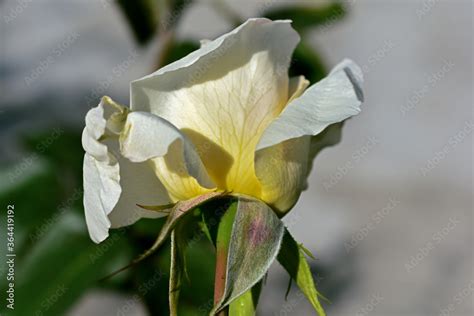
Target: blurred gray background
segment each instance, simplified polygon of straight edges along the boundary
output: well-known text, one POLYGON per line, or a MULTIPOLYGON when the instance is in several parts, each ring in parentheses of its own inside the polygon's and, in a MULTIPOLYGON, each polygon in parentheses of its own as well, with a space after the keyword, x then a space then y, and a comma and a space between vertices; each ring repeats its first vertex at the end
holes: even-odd
MULTIPOLYGON (((468 0, 346 0, 350 14, 342 21, 316 30, 310 34, 313 44, 322 54, 327 65, 331 66, 347 56, 354 60, 364 69, 366 99, 362 113, 345 124, 342 142, 336 147, 325 150, 318 158, 310 178, 310 185, 286 221, 296 238, 314 253, 323 269, 314 272, 320 284, 324 284, 323 294, 339 293, 327 312, 331 315, 473 315, 472 297, 474 289, 473 262, 473 137, 473 2, 468 0)), ((14 139, 22 130, 41 127, 59 121, 81 126, 83 114, 105 93, 127 104, 129 81, 147 74, 154 63, 160 45, 155 43, 141 50, 136 47, 121 14, 110 1, 23 1, 7 0, 1 4, 2 17, 23 2, 22 8, 12 22, 1 24, 0 141, 1 161, 11 161, 21 156, 14 139), (43 105, 20 112, 21 104, 29 105, 34 99, 43 105), (60 107, 48 106, 47 99, 60 98, 60 107)), ((287 277, 276 264, 271 271, 261 301, 260 315, 312 315, 309 303, 294 289, 284 302, 287 277)), ((229 25, 213 11, 204 0, 187 11, 179 29, 179 37, 213 38, 228 30, 229 25)), ((122 299, 103 291, 86 294, 70 315, 115 315, 122 299)), ((284 1, 239 1, 228 2, 241 16, 254 17, 269 3, 278 5, 284 1)), ((135 306, 129 315, 144 315, 144 308, 135 306)))

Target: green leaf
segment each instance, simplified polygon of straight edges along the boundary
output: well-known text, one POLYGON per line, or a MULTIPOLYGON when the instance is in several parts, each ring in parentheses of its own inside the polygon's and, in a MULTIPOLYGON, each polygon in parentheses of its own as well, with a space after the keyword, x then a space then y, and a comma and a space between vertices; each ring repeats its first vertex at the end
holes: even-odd
POLYGON ((168 48, 167 52, 164 56, 163 60, 161 61, 163 66, 173 62, 182 58, 186 56, 192 52, 198 49, 199 49, 199 44, 196 42, 188 40, 177 42, 172 42, 168 48))
MULTIPOLYGON (((57 173, 61 175, 59 179, 64 187, 82 187, 82 173, 84 150, 81 145, 81 132, 67 127, 57 127, 55 128, 46 130, 43 132, 32 132, 25 135, 25 139, 22 140, 22 145, 25 145, 27 150, 31 151, 33 156, 35 152, 40 156, 45 158, 48 162, 52 163, 57 173)), ((77 205, 83 205, 82 202, 77 205)))
POLYGON ((312 28, 318 26, 327 26, 344 17, 346 12, 344 7, 339 1, 321 6, 303 6, 293 7, 295 6, 287 7, 289 6, 273 8, 264 13, 263 16, 273 20, 290 19, 293 21, 292 25, 300 34, 312 28))
POLYGON ((3 205, 9 203, 16 203, 17 208, 28 210, 33 207, 38 211, 34 212, 23 212, 16 214, 16 221, 19 221, 24 228, 33 228, 50 216, 59 208, 61 200, 61 190, 53 165, 44 159, 35 154, 32 154, 11 167, 0 171, 1 180, 0 183, 0 201, 3 205))
POLYGON ((143 238, 149 239, 156 240, 156 233, 160 231, 166 221, 167 217, 161 217, 159 218, 143 218, 138 221, 134 224, 128 227, 132 234, 138 239, 145 239, 143 238))
POLYGON ((301 246, 296 243, 296 242, 286 229, 278 256, 278 260, 281 264, 295 281, 300 289, 310 302, 315 310, 320 316, 324 316, 326 315, 322 306, 319 300, 319 296, 322 297, 317 291, 310 268, 305 256, 305 252, 301 246))
POLYGON ((212 245, 216 246, 218 230, 222 220, 222 218, 228 211, 236 202, 235 198, 229 195, 227 198, 221 199, 216 199, 210 201, 204 205, 199 207, 201 211, 202 217, 202 228, 204 236, 210 237, 212 245))
POLYGON ((301 41, 294 51, 292 63, 290 66, 290 76, 298 76, 303 75, 307 79, 313 84, 324 78, 327 74, 327 70, 322 61, 320 56, 315 51, 315 50, 304 41, 301 41))
MULTIPOLYGON (((61 195, 62 191, 54 170, 54 166, 35 154, 32 154, 10 168, 6 169, 0 171, 0 203, 6 208, 7 205, 14 205, 15 209, 15 246, 17 255, 22 255, 26 250, 29 245, 33 244, 45 234, 54 224, 57 220, 58 216, 64 212, 64 207, 67 203, 61 203, 61 195)), ((0 220, 0 239, 6 240, 6 217, 3 211, 0 220)), ((6 246, 6 242, 0 243, 0 252, 4 253, 6 246)), ((76 199, 68 197, 72 202, 76 199)))
POLYGON ((215 251, 214 247, 198 229, 188 243, 186 250, 186 271, 189 278, 189 282, 186 281, 185 285, 180 292, 180 306, 179 315, 183 314, 183 310, 186 306, 193 307, 194 311, 192 315, 196 315, 196 311, 199 311, 201 315, 205 315, 209 313, 212 308, 212 303, 208 300, 213 297, 215 262, 215 251))
POLYGON ((158 2, 155 0, 136 0, 132 1, 126 0, 117 0, 117 3, 130 25, 134 35, 138 43, 143 44, 147 43, 154 35, 157 29, 159 12, 158 11, 158 2))
POLYGON ((243 197, 238 197, 237 204, 237 208, 228 247, 227 262, 224 293, 218 304, 215 305, 213 312, 218 312, 255 285, 265 275, 278 253, 283 235, 284 231, 284 225, 271 208, 264 203, 254 199, 243 197))
MULTIPOLYGON (((96 285, 99 278, 125 261, 130 249, 126 240, 120 235, 112 234, 107 241, 100 245, 92 243, 87 233, 83 217, 70 210, 63 214, 59 220, 48 231, 21 259, 15 256, 15 310, 4 311, 5 304, 0 305, 0 314, 13 315, 65 315, 72 305, 81 297, 85 290, 96 285)), ((5 293, 4 283, 2 281, 1 292, 5 293)))
POLYGON ((109 278, 140 262, 148 257, 156 251, 163 243, 169 236, 171 232, 177 224, 180 219, 191 211, 200 205, 208 201, 225 194, 221 192, 211 192, 186 201, 181 201, 175 204, 167 218, 156 240, 152 246, 144 253, 130 263, 126 266, 118 270, 106 277, 109 278))
POLYGON ((159 29, 162 33, 176 27, 180 20, 183 13, 193 1, 191 0, 136 0, 132 1, 126 0, 117 0, 118 5, 129 23, 135 38, 139 44, 146 44, 157 32, 159 29))

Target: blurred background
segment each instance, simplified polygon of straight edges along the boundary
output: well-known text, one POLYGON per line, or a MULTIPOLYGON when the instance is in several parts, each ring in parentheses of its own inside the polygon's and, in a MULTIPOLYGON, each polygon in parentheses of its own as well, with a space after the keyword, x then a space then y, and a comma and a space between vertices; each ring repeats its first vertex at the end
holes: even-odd
MULTIPOLYGON (((167 276, 169 255, 167 249, 142 264, 104 282, 97 282, 100 278, 129 262, 152 243, 162 222, 143 220, 129 228, 115 231, 105 243, 97 246, 88 238, 82 208, 82 150, 80 139, 85 114, 105 94, 128 105, 129 82, 196 49, 200 39, 213 39, 247 18, 257 16, 292 19, 303 39, 295 54, 291 72, 301 74, 315 82, 340 60, 348 56, 361 65, 365 74, 365 101, 362 113, 345 124, 341 144, 323 151, 316 160, 307 189, 285 221, 293 235, 317 256, 311 265, 319 289, 332 303, 324 305, 329 315, 472 315, 473 277, 473 92, 473 2, 469 0, 450 0, 244 1, 141 0, 137 1, 89 0, 60 1, 4 0, 0 2, 0 198, 2 210, 0 248, 4 262, 7 205, 15 205, 15 312, 6 310, 6 261, 0 265, 1 315, 167 315, 167 276)), ((208 243, 198 242, 189 252, 191 284, 184 289, 180 315, 205 315, 212 295, 213 262, 208 243)), ((259 304, 259 315, 313 315, 310 305, 295 287, 284 300, 289 277, 278 264, 273 265, 259 304)))

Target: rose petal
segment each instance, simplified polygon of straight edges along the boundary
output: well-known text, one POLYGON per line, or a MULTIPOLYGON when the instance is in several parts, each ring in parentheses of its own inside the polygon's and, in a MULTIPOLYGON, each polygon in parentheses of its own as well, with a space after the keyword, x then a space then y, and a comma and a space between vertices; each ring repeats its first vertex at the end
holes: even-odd
POLYGON ((98 106, 90 110, 86 116, 86 126, 82 135, 82 143, 86 152, 83 167, 84 203, 86 221, 91 239, 98 244, 108 236, 109 227, 119 227, 130 224, 142 217, 158 217, 162 214, 137 208, 136 204, 150 204, 154 205, 167 204, 170 200, 166 191, 161 184, 157 177, 153 176, 153 170, 149 165, 133 163, 123 158, 118 150, 118 140, 117 129, 120 125, 121 116, 126 116, 127 109, 118 107, 109 97, 104 97, 98 106))
POLYGON ((198 50, 150 75, 131 83, 131 106, 133 110, 150 112, 166 119, 188 136, 196 146, 202 161, 218 188, 230 190, 255 196, 260 195, 260 184, 255 174, 254 161, 255 147, 266 126, 281 112, 288 99, 288 77, 287 72, 292 53, 299 39, 298 34, 291 28, 290 21, 272 21, 265 19, 250 19, 233 31, 205 44, 198 50))
POLYGON ((153 114, 144 112, 134 112, 128 115, 123 134, 121 137, 121 151, 124 156, 134 162, 141 162, 149 160, 159 178, 168 191, 175 200, 185 200, 212 191, 215 187, 192 143, 177 128, 167 121, 153 114))
POLYGON ((324 79, 308 88, 301 97, 297 98, 290 103, 279 116, 270 125, 265 131, 257 146, 257 151, 290 139, 306 135, 315 135, 319 133, 330 124, 342 121, 360 112, 360 108, 363 98, 361 87, 362 81, 362 72, 358 66, 353 62, 349 60, 345 60, 333 69, 333 71, 324 79))

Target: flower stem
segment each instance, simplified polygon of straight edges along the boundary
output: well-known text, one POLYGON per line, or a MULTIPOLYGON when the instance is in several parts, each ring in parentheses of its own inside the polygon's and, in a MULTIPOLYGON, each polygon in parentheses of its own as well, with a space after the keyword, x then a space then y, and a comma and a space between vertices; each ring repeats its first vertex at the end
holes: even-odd
MULTIPOLYGON (((214 305, 216 306, 221 302, 223 295, 225 295, 227 260, 229 249, 229 244, 231 239, 232 229, 236 211, 236 208, 231 205, 221 218, 218 229, 216 241, 216 266, 215 273, 214 296, 214 305)), ((217 314, 219 316, 228 316, 228 307, 226 307, 217 314)))

